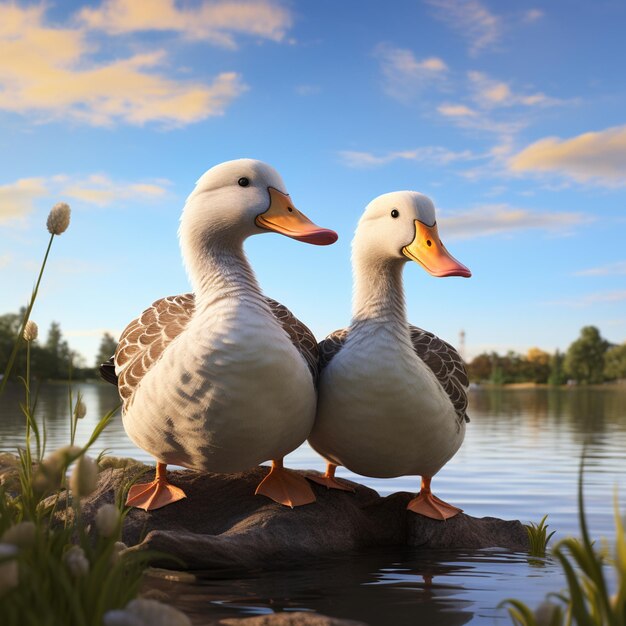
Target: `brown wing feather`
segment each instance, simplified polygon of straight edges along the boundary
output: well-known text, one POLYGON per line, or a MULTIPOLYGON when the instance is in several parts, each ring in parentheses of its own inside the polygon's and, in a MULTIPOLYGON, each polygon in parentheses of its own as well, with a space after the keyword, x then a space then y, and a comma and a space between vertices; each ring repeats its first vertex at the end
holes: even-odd
POLYGON ((185 328, 193 315, 196 304, 192 293, 183 295, 171 296, 156 301, 137 318, 130 323, 122 333, 114 358, 118 377, 118 388, 125 409, 130 405, 134 391, 145 374, 158 360, 165 349, 185 328))
POLYGON ((469 422, 469 418, 466 413, 468 401, 466 392, 469 382, 467 372, 463 360, 453 346, 442 340, 432 333, 414 326, 410 325, 411 338, 415 352, 433 372, 448 395, 455 409, 460 423, 464 421, 469 422))
POLYGON ((323 340, 318 345, 320 358, 319 363, 320 372, 324 369, 336 354, 340 351, 344 344, 348 334, 348 329, 345 328, 336 330, 331 333, 323 340))
MULTIPOLYGON (((464 363, 457 351, 449 344, 428 331, 410 325, 409 327, 413 346, 416 353, 432 371, 448 395, 456 411, 459 422, 469 421, 466 411, 468 402, 466 392, 469 382, 467 373, 464 363)), ((342 348, 348 335, 348 329, 344 328, 333 332, 319 343, 320 361, 320 371, 324 369, 332 359, 342 348)))
MULTIPOLYGON (((114 358, 116 367, 119 392, 126 409, 132 401, 133 393, 146 372, 156 363, 167 346, 185 329, 192 317, 195 310, 195 294, 189 293, 184 295, 171 296, 158 300, 138 318, 129 324, 122 334, 114 358)), ((271 310, 305 360, 316 384, 318 375, 318 349, 316 340, 310 329, 301 322, 283 305, 269 298, 265 298, 271 310)), ((108 377, 109 382, 115 382, 108 377)))
POLYGON ((312 374, 315 384, 317 384, 319 369, 318 371, 319 354, 317 341, 311 330, 296 317, 291 312, 288 308, 271 298, 265 297, 265 299, 273 313, 283 328, 289 336, 293 344, 298 350, 305 360, 312 374))

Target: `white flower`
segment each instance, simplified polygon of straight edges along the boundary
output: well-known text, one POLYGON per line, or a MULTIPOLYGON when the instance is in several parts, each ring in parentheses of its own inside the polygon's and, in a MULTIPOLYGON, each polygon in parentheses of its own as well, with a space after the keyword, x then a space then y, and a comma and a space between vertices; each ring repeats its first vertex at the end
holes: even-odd
POLYGON ((90 566, 88 559, 87 559, 83 550, 80 546, 73 546, 63 555, 63 560, 71 575, 75 578, 79 578, 88 575, 90 566))
POLYGON ((186 615, 173 607, 150 599, 140 598, 130 601, 126 607, 126 611, 138 617, 142 626, 191 626, 191 622, 186 615))
POLYGON ((70 220, 70 208, 68 204, 61 202, 54 205, 50 211, 47 220, 47 228, 50 233, 54 235, 60 235, 68 228, 70 220))
POLYGON ((83 455, 77 460, 70 478, 70 489, 75 497, 81 498, 89 495, 97 488, 98 474, 98 466, 96 462, 86 455, 83 455))
POLYGON ((0 543, 0 597, 9 590, 14 588, 18 585, 19 577, 19 573, 17 557, 18 551, 16 546, 9 544, 0 543))
POLYGON ((38 327, 36 323, 32 320, 28 320, 24 327, 23 333, 23 337, 25 341, 30 342, 36 340, 38 336, 38 327))
POLYGON ((119 510, 114 504, 108 503, 102 505, 98 510, 95 517, 95 525, 100 535, 104 537, 110 537, 117 532, 120 517, 119 510))
POLYGON ((78 399, 75 406, 74 410, 74 414, 77 420, 78 419, 82 419, 85 417, 87 410, 86 406, 83 400, 82 399, 78 399))
POLYGON ((31 521, 23 521, 7 529, 2 536, 1 541, 4 543, 10 544, 22 548, 30 547, 34 543, 36 536, 36 525, 31 521))

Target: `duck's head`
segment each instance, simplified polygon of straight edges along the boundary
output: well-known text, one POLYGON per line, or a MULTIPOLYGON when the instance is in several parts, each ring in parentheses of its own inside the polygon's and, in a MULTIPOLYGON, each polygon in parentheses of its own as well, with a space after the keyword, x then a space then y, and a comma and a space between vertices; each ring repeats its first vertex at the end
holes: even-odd
POLYGON ((427 196, 413 191, 401 191, 384 194, 374 199, 366 208, 358 224, 353 241, 353 253, 355 258, 371 264, 385 264, 390 262, 411 260, 417 262, 430 274, 437 277, 457 276, 471 277, 470 270, 451 256, 439 238, 434 205, 427 196))
POLYGON ((301 241, 318 245, 327 245, 337 241, 337 235, 334 231, 319 227, 297 210, 291 201, 281 177, 272 167, 260 161, 251 159, 240 159, 222 163, 210 169, 202 175, 187 200, 181 217, 180 232, 181 242, 192 244, 194 248, 219 244, 241 243, 248 236, 273 231, 301 241))

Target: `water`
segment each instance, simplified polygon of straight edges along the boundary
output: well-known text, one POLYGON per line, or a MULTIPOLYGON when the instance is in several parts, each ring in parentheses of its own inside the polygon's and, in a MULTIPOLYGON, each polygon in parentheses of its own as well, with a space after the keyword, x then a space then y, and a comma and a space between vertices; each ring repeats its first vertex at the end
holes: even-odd
MULTIPOLYGON (((197 625, 214 619, 284 611, 304 610, 363 621, 371 626, 415 624, 510 624, 506 612, 497 605, 506 597, 516 597, 535 607, 547 593, 566 587, 560 569, 551 559, 539 566, 520 554, 492 550, 449 552, 396 548, 309 560, 296 570, 247 572, 245 576, 206 572, 201 583, 154 578, 148 583, 189 614, 197 625)), ((535 389, 473 390, 470 394, 470 422, 464 446, 432 482, 436 494, 476 517, 489 516, 537 522, 547 512, 550 528, 558 530, 556 538, 578 534, 577 471, 584 443, 588 444, 585 477, 585 505, 593 538, 613 538, 613 497, 615 485, 626 484, 626 387, 599 389, 535 389)), ((66 386, 50 384, 41 388, 38 412, 47 416, 49 449, 68 442, 68 402, 66 386)), ((74 390, 82 393, 89 412, 79 426, 77 441, 83 443, 100 416, 117 404, 116 389, 102 384, 77 384, 74 390)), ((12 450, 23 441, 23 421, 18 411, 18 388, 10 388, 0 403, 0 450, 12 450)), ((149 455, 134 446, 126 436, 118 416, 96 444, 116 455, 151 461, 149 455)), ((384 495, 398 491, 418 491, 418 477, 381 480, 357 477, 340 468, 338 475, 357 480, 384 495)), ((322 460, 306 444, 285 459, 288 467, 323 469, 322 460)), ((626 489, 621 491, 622 511, 626 508, 626 489)))

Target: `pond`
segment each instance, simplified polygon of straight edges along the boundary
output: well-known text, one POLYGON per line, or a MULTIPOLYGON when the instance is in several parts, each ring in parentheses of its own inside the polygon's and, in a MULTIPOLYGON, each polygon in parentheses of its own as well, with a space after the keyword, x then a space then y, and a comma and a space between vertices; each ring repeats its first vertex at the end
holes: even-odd
MULTIPOLYGON (((588 447, 585 477, 585 505, 593 538, 614 538, 613 499, 615 486, 626 484, 626 388, 613 386, 601 389, 478 389, 470 391, 470 422, 464 446, 432 482, 437 494, 475 517, 489 516, 538 522, 545 513, 558 538, 578 534, 576 494, 578 468, 583 447, 588 447)), ((507 613, 497 605, 506 597, 516 597, 535 607, 547 593, 565 588, 560 569, 551 559, 539 566, 521 554, 492 550, 448 552, 398 548, 310 560, 295 570, 247 572, 245 576, 205 572, 201 582, 170 581, 156 577, 149 582, 190 615, 197 625, 214 619, 286 611, 302 610, 358 620, 373 626, 414 624, 510 624, 507 613)), ((47 417, 49 449, 68 443, 68 401, 66 385, 50 384, 41 387, 38 413, 47 417)), ((77 442, 84 442, 99 417, 118 404, 115 389, 100 383, 75 384, 74 390, 82 392, 88 411, 79 426, 77 442)), ((23 422, 18 409, 19 389, 11 386, 0 402, 0 449, 12 451, 23 441, 23 422)), ((129 442, 118 416, 104 432, 97 445, 118 456, 131 456, 151 463, 150 456, 129 442)), ((337 475, 354 479, 385 495, 398 491, 418 491, 420 479, 412 477, 382 480, 359 477, 340 469, 337 475)), ((323 469, 323 462, 306 444, 286 458, 288 467, 323 469)), ((621 491, 622 512, 626 507, 626 489, 621 491)))

